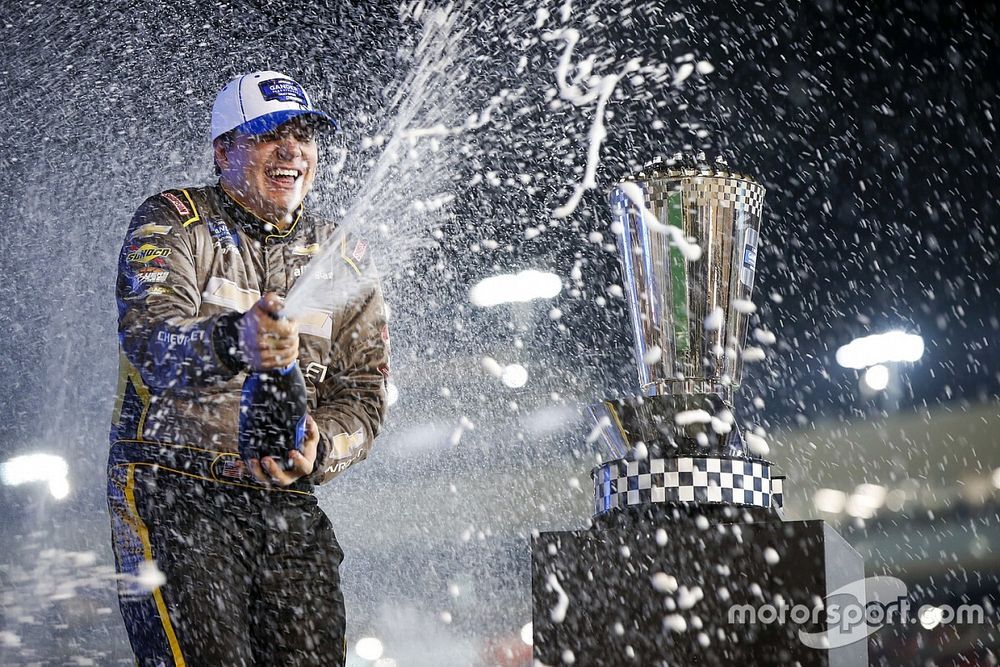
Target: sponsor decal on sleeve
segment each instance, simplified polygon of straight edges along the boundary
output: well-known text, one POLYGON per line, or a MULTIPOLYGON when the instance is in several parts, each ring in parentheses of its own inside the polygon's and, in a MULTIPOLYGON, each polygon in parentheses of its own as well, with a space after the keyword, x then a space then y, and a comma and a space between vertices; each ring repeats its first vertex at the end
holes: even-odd
POLYGON ((172 252, 170 248, 162 248, 149 243, 145 243, 138 247, 132 246, 126 256, 127 261, 134 264, 146 264, 158 259, 169 256, 172 252))
POLYGON ((304 370, 304 377, 317 383, 322 383, 327 375, 328 367, 317 362, 310 362, 304 370))
POLYGON ((174 333, 162 331, 158 332, 156 338, 157 342, 166 344, 171 347, 176 346, 185 346, 191 343, 205 340, 205 331, 196 329, 189 332, 174 333))
POLYGON ((146 267, 135 271, 135 279, 140 283, 148 284, 155 283, 164 283, 169 275, 169 271, 158 267, 146 267))
POLYGON ((365 435, 362 429, 359 429, 350 434, 345 432, 334 435, 331 440, 331 448, 328 456, 338 459, 343 459, 353 455, 365 444, 365 435))
POLYGON ((171 227, 168 225, 161 225, 153 223, 147 223, 137 228, 131 233, 129 238, 140 238, 170 233, 171 227))
POLYGON ((191 211, 185 203, 177 196, 170 192, 165 192, 161 195, 170 202, 182 217, 188 217, 191 215, 191 211))

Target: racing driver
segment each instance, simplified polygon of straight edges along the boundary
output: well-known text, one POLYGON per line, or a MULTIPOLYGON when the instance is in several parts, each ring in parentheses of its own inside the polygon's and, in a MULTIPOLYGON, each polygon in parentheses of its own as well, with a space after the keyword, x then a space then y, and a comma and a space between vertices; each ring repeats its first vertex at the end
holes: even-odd
POLYGON ((310 214, 303 206, 318 170, 317 133, 335 126, 294 79, 278 72, 261 71, 234 78, 218 94, 212 112, 211 131, 218 182, 212 186, 171 189, 148 198, 132 217, 120 256, 116 291, 119 319, 120 369, 108 469, 108 495, 121 610, 138 665, 345 665, 345 604, 338 574, 343 555, 328 518, 318 506, 312 490, 366 457, 384 417, 389 338, 383 299, 365 242, 310 214), (237 445, 241 388, 247 372, 285 367, 297 360, 305 376, 309 395, 303 451, 290 451, 287 459, 241 460, 237 445), (336 296, 297 309, 295 319, 280 317, 284 298, 296 281, 325 281, 309 292, 336 296), (306 270, 311 259, 329 263, 306 270))

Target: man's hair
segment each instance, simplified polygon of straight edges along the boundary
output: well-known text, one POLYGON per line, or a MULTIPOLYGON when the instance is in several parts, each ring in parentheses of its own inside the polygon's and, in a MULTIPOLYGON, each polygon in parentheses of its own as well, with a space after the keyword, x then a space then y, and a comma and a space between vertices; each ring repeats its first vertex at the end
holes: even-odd
POLYGON ((222 144, 227 152, 231 147, 235 139, 236 133, 235 129, 218 136, 213 142, 213 157, 215 176, 221 176, 221 168, 215 156, 214 148, 222 144))

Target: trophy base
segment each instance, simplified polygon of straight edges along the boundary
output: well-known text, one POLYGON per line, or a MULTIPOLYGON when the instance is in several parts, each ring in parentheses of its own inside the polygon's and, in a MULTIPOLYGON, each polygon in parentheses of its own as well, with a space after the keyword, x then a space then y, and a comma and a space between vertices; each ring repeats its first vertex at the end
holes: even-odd
POLYGON ((606 446, 617 458, 625 458, 641 442, 650 457, 708 456, 753 458, 748 450, 733 416, 733 408, 721 394, 713 393, 681 394, 637 395, 604 400, 589 407, 597 429, 597 434, 606 446))
POLYGON ((840 587, 864 579, 863 559, 831 528, 820 521, 782 521, 776 512, 762 508, 706 507, 684 503, 626 509, 599 517, 591 530, 541 533, 532 543, 533 630, 535 659, 546 665, 751 665, 782 664, 855 666, 867 665, 867 645, 860 633, 856 642, 827 649, 812 649, 799 640, 799 631, 820 632, 826 629, 815 612, 801 624, 795 612, 788 617, 772 618, 780 609, 809 608, 840 587))

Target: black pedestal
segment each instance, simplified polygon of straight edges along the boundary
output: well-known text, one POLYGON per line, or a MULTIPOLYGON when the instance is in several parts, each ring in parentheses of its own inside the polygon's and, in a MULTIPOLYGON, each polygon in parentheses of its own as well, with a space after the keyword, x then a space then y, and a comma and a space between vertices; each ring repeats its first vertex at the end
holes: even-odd
POLYGON ((814 665, 859 666, 868 664, 865 640, 829 650, 807 648, 798 638, 799 629, 814 633, 826 629, 823 614, 797 624, 790 613, 793 605, 813 606, 842 585, 865 579, 862 559, 837 533, 820 521, 782 521, 777 514, 763 509, 746 510, 733 507, 682 505, 619 511, 598 518, 589 531, 543 533, 533 540, 532 551, 534 657, 546 665, 633 665, 648 667, 667 665, 814 665), (770 617, 779 614, 784 602, 785 622, 770 617))

